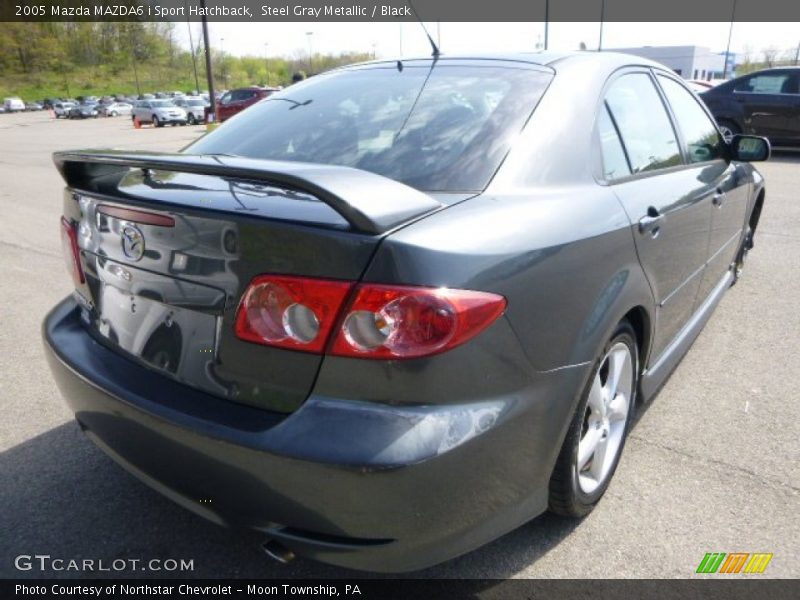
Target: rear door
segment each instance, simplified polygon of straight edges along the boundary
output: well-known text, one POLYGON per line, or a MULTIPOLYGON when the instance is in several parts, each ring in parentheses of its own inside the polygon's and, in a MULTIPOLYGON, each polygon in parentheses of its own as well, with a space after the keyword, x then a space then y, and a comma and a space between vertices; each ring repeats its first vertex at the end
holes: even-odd
POLYGON ((692 314, 707 256, 711 214, 711 199, 719 182, 718 177, 701 167, 686 164, 679 137, 674 129, 668 112, 651 73, 646 70, 633 70, 617 75, 608 85, 598 121, 598 126, 604 162, 604 179, 609 183, 623 205, 632 223, 632 232, 642 266, 647 276, 657 302, 655 334, 651 354, 651 361, 657 358, 674 338, 692 314))
POLYGON ((798 74, 790 70, 769 70, 743 79, 734 89, 734 98, 743 108, 745 132, 769 137, 772 141, 790 141, 800 139, 800 124, 797 119, 800 114, 800 95, 798 95, 798 74))
POLYGON ((704 301, 728 270, 739 245, 748 204, 749 184, 739 181, 735 165, 727 160, 723 141, 707 111, 691 93, 674 78, 660 73, 657 78, 669 104, 683 143, 687 161, 693 169, 698 169, 697 176, 715 186, 711 201, 711 224, 706 268, 700 285, 696 305, 704 301))

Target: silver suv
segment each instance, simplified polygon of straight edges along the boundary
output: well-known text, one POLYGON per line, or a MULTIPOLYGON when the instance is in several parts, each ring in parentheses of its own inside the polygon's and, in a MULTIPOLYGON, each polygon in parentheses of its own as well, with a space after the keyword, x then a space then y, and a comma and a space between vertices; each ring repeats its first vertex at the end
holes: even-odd
POLYGON ((174 99, 174 103, 182 108, 186 111, 188 123, 192 125, 205 122, 205 108, 211 105, 210 103, 202 97, 193 97, 179 97, 174 99))
POLYGON ((154 126, 161 127, 168 123, 175 125, 175 124, 186 125, 187 121, 187 114, 184 109, 175 105, 171 100, 163 99, 154 99, 150 100, 141 100, 137 102, 132 111, 132 118, 134 122, 138 119, 139 123, 148 123, 152 122, 154 126))

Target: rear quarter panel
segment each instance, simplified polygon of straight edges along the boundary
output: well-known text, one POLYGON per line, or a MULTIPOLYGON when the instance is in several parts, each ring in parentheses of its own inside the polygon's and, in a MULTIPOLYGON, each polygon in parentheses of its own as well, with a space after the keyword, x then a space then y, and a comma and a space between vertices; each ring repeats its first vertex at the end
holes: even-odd
POLYGON ((371 282, 386 282, 482 290, 501 294, 509 300, 505 316, 534 370, 545 371, 591 361, 619 319, 635 305, 652 309, 652 295, 637 259, 629 221, 613 193, 601 186, 593 184, 570 188, 542 189, 511 195, 483 195, 427 218, 390 236, 380 247, 364 278, 371 282))

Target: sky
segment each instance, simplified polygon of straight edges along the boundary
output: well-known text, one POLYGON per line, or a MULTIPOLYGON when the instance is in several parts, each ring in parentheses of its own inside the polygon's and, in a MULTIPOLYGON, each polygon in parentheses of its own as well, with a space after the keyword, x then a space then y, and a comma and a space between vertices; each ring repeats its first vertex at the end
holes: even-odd
MULTIPOLYGON (((209 26, 211 46, 233 55, 305 57, 310 53, 374 52, 376 57, 425 56, 430 55, 430 48, 419 23, 326 23, 314 22, 292 23, 234 23, 210 22, 209 26)), ((442 53, 533 51, 544 42, 544 23, 469 23, 443 22, 425 24, 434 39, 439 40, 442 53)), ((608 22, 603 27, 603 49, 644 46, 694 45, 707 47, 716 52, 725 52, 731 25, 727 22, 711 23, 630 23, 608 22)), ((800 42, 800 23, 734 23, 730 50, 739 54, 749 50, 756 60, 763 49, 771 47, 793 55, 800 42)), ((578 49, 582 41, 589 50, 597 48, 600 27, 598 22, 585 23, 551 23, 549 27, 549 49, 557 51, 578 49)), ((178 22, 176 29, 177 38, 188 48, 188 24, 178 22)), ((200 35, 200 25, 194 22, 192 30, 196 44, 200 35)))

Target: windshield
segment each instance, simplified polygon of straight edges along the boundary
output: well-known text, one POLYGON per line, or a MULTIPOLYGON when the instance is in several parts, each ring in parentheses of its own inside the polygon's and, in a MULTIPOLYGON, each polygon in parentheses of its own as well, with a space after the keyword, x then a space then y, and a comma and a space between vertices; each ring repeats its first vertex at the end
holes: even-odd
POLYGON ((151 106, 156 108, 171 107, 175 106, 173 102, 170 100, 153 100, 149 102, 151 106))
POLYGON ((188 100, 184 103, 189 106, 203 106, 207 103, 205 101, 201 100, 197 99, 199 100, 188 100))
POLYGON ((436 65, 432 70, 428 64, 399 68, 393 63, 389 66, 339 71, 316 77, 273 95, 245 111, 189 147, 184 152, 196 154, 227 154, 255 158, 343 165, 371 171, 425 191, 475 191, 484 189, 507 153, 513 138, 521 129, 550 81, 551 74, 526 68, 436 65))

